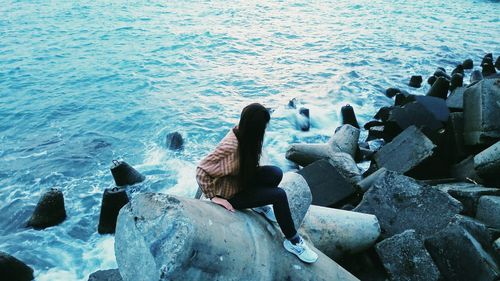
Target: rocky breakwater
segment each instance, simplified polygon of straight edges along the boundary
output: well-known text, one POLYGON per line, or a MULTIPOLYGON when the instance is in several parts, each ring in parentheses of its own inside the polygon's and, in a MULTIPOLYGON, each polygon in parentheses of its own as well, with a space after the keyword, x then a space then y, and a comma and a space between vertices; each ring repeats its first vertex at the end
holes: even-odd
POLYGON ((479 280, 492 281, 500 279, 500 222, 500 121, 500 77, 492 66, 492 55, 487 53, 481 64, 482 70, 472 70, 473 62, 470 58, 457 65, 449 76, 444 68, 438 68, 428 80, 431 87, 425 94, 411 93, 405 89, 387 88, 386 95, 394 98, 394 105, 381 108, 369 122, 356 134, 344 134, 357 125, 347 121, 356 118, 343 118, 343 124, 327 144, 292 144, 285 157, 303 167, 298 171, 308 182, 313 195, 312 202, 327 209, 340 208, 377 216, 381 229, 381 235, 374 246, 357 253, 345 252, 340 255, 329 254, 341 265, 362 280, 479 280), (357 166, 340 165, 348 158, 350 163, 370 160, 369 168, 361 174, 357 166), (360 142, 357 137, 366 133, 368 138, 360 142), (334 138, 341 131, 342 138, 334 138), (334 146, 337 141, 343 146, 334 146))

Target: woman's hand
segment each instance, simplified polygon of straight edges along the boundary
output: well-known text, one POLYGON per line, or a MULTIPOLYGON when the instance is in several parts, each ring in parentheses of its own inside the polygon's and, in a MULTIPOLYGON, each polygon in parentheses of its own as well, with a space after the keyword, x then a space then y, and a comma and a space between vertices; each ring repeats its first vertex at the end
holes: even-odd
POLYGON ((210 200, 214 203, 222 206, 228 210, 232 212, 235 212, 235 209, 233 207, 226 199, 218 197, 214 197, 210 200))

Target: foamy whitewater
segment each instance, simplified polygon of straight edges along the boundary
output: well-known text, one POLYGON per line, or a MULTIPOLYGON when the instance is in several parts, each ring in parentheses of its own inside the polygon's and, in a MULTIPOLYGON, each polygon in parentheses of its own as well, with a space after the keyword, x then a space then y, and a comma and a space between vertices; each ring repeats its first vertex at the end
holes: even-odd
POLYGON ((500 34, 499 1, 471 0, 444 1, 360 0, 318 1, 158 1, 10 1, 0 0, 0 250, 19 258, 34 269, 36 280, 87 280, 89 274, 97 270, 117 267, 114 255, 114 236, 96 234, 102 195, 105 188, 114 187, 109 169, 113 159, 123 159, 147 176, 147 181, 129 189, 130 195, 147 191, 193 196, 197 188, 194 173, 197 162, 208 153, 238 120, 241 109, 249 103, 259 102, 274 110, 265 141, 266 161, 287 170, 291 167, 284 157, 287 146, 295 142, 324 142, 339 124, 339 108, 347 103, 353 106, 361 123, 367 122, 378 108, 393 103, 383 93, 387 87, 398 87, 423 95, 429 88, 411 89, 406 85, 411 75, 423 75, 426 79, 439 65, 451 70, 466 58, 473 58, 477 68, 484 53, 493 52, 494 58, 500 55, 500 34), (68 218, 60 225, 39 231, 23 227, 43 192, 52 186, 63 190, 68 218), (286 107, 291 98, 297 98, 301 105, 310 109, 312 127, 308 133, 297 130, 297 112, 286 107), (183 152, 173 152, 166 149, 165 136, 172 131, 179 131, 186 140, 183 152))

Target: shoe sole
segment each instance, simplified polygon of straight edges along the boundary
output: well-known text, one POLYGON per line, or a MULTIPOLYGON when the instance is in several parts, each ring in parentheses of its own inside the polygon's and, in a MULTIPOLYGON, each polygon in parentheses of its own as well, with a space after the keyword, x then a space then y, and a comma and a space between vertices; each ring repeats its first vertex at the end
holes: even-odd
POLYGON ((307 260, 303 259, 296 253, 291 249, 289 248, 287 243, 284 243, 287 241, 284 241, 283 244, 286 250, 291 253, 298 257, 299 259, 299 260, 303 261, 303 262, 311 264, 312 263, 316 262, 318 258, 317 258, 313 260, 307 260))

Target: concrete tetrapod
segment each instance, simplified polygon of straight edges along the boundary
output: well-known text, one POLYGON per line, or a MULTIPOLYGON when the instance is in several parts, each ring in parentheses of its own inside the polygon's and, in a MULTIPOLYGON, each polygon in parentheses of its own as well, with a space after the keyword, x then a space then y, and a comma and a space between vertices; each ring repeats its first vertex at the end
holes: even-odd
POLYGON ((345 254, 350 254, 360 252, 373 246, 380 235, 381 231, 377 217, 373 215, 330 208, 311 205, 305 217, 301 228, 301 232, 305 232, 317 249, 321 251, 330 258, 335 259, 339 258, 345 254))
POLYGON ((340 127, 340 128, 330 139, 326 144, 294 144, 286 151, 286 158, 302 166, 306 166, 318 160, 325 158, 330 158, 332 153, 339 152, 343 152, 348 154, 354 158, 358 144, 360 130, 350 125, 347 124, 340 127))
POLYGON ((178 197, 165 194, 144 193, 136 196, 119 213, 115 237, 115 250, 117 263, 124 281, 191 280, 270 280, 359 280, 318 250, 312 247, 320 256, 315 264, 305 264, 284 249, 282 244, 283 236, 281 232, 259 215, 251 211, 239 211, 231 213, 221 207, 207 201, 178 197))

